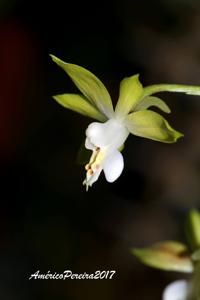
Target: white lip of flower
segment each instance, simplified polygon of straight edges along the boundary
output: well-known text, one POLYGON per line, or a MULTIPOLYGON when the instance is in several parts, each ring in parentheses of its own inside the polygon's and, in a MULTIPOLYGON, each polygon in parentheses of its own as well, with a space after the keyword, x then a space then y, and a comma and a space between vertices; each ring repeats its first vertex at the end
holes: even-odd
POLYGON ((94 151, 89 162, 86 166, 87 173, 84 183, 87 189, 97 180, 102 170, 104 171, 107 181, 112 182, 116 180, 120 175, 123 169, 123 158, 121 154, 118 150, 123 144, 130 133, 142 137, 166 143, 174 143, 179 138, 184 135, 174 130, 162 116, 148 109, 154 106, 167 113, 171 112, 166 103, 157 97, 152 96, 152 94, 163 91, 174 92, 181 92, 192 95, 200 95, 200 86, 193 86, 169 84, 161 84, 143 87, 139 80, 139 75, 130 76, 122 80, 120 84, 119 98, 114 111, 111 98, 105 86, 96 76, 86 69, 78 65, 66 63, 53 55, 50 55, 54 62, 62 68, 70 77, 82 94, 65 94, 53 96, 56 101, 63 106, 81 114, 92 118, 101 122, 100 124, 96 122, 91 124, 86 131, 86 140, 85 144, 86 148, 94 151))
POLYGON ((163 293, 163 297, 162 300, 187 300, 189 293, 189 283, 185 280, 178 280, 168 285, 165 289, 163 293))
POLYGON ((124 166, 123 156, 118 149, 123 145, 129 134, 129 132, 122 122, 118 121, 115 119, 111 119, 104 123, 93 122, 89 125, 86 131, 86 136, 85 147, 93 152, 89 162, 85 167, 86 171, 86 178, 83 183, 86 187, 87 191, 89 186, 92 186, 93 183, 98 180, 98 177, 103 169, 107 182, 113 182, 120 176, 124 166))

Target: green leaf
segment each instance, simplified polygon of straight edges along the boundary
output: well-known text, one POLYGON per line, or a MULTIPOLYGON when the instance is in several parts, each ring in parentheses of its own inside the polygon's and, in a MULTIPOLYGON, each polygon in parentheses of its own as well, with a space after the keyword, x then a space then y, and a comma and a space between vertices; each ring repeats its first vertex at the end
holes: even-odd
POLYGON ((74 111, 86 116, 93 118, 100 121, 105 121, 106 119, 107 118, 96 109, 98 108, 96 108, 89 103, 84 96, 76 94, 63 94, 59 95, 56 95, 52 97, 60 104, 66 108, 67 108, 74 111))
POLYGON ((50 55, 53 61, 58 65, 67 73, 78 88, 88 100, 100 110, 103 114, 109 118, 113 116, 114 111, 113 110, 112 102, 109 94, 103 83, 93 74, 89 71, 82 67, 74 64, 70 64, 63 61, 53 55, 50 55))
POLYGON ((200 214, 197 210, 193 209, 189 212, 186 222, 186 233, 188 241, 192 249, 192 250, 196 250, 200 248, 200 214))
POLYGON ((156 243, 152 247, 146 248, 135 248, 131 249, 132 254, 139 258, 141 262, 149 266, 160 269, 168 271, 173 271, 189 273, 193 272, 193 266, 192 261, 190 257, 187 253, 187 248, 185 245, 175 241, 164 241, 166 242, 156 243))
POLYGON ((126 117, 125 123, 130 133, 134 134, 134 135, 166 143, 172 143, 176 142, 177 139, 183 136, 184 135, 179 132, 174 130, 164 118, 160 115, 159 114, 149 110, 143 110, 145 111, 140 111, 132 113, 126 117))
POLYGON ((173 84, 158 84, 154 85, 148 86, 144 88, 144 96, 148 96, 159 92, 178 92, 185 93, 189 95, 200 95, 200 86, 185 85, 173 84))
POLYGON ((143 93, 143 88, 139 80, 139 75, 136 75, 129 77, 122 80, 120 84, 119 100, 118 101, 115 110, 116 115, 121 116, 123 116, 134 110, 134 109, 138 102, 141 98, 143 93))
POLYGON ((147 96, 139 102, 136 106, 134 110, 135 111, 145 110, 152 106, 159 108, 161 110, 166 113, 170 113, 171 111, 167 104, 164 101, 157 97, 151 96, 147 96))

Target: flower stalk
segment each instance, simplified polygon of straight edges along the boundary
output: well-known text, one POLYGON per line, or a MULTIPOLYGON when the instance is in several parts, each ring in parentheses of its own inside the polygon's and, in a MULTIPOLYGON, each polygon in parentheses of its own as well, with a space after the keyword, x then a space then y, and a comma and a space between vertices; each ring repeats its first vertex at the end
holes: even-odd
POLYGON ((192 278, 190 286, 188 293, 188 296, 186 300, 200 300, 200 263, 198 262, 195 266, 194 272, 192 278))
POLYGON ((155 93, 164 92, 173 92, 184 93, 188 95, 200 95, 200 91, 199 86, 184 85, 174 84, 155 84, 157 85, 152 85, 144 88, 144 92, 143 96, 145 97, 151 95, 155 93))

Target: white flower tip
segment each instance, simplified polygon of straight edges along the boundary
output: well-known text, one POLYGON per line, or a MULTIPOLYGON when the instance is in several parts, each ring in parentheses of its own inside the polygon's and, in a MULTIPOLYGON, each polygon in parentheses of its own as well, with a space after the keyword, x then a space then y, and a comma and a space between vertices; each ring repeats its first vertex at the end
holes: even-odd
POLYGON ((123 170, 124 166, 123 156, 122 155, 119 151, 115 151, 114 153, 107 158, 104 164, 103 168, 105 175, 107 181, 111 183, 115 181, 121 174, 123 170))
POLYGON ((185 280, 179 280, 170 284, 166 287, 164 291, 162 300, 186 300, 188 295, 189 285, 187 281, 185 280))

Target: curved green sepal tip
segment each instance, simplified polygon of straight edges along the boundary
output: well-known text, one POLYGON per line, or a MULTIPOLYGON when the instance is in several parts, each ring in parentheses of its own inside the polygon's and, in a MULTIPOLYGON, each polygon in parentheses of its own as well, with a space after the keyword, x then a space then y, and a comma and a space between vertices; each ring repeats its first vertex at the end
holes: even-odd
POLYGON ((145 111, 140 111, 129 114, 126 118, 125 123, 130 133, 134 134, 134 135, 142 137, 161 142, 166 143, 172 143, 176 142, 179 138, 183 137, 183 134, 173 129, 169 124, 162 116, 155 112, 148 110, 143 110, 145 111))

